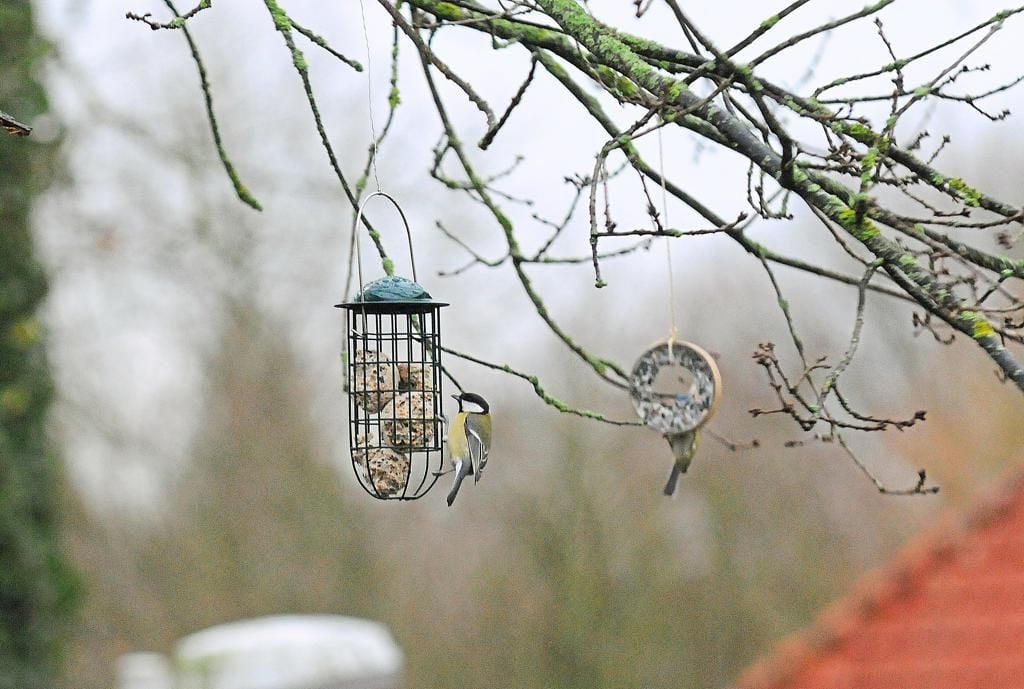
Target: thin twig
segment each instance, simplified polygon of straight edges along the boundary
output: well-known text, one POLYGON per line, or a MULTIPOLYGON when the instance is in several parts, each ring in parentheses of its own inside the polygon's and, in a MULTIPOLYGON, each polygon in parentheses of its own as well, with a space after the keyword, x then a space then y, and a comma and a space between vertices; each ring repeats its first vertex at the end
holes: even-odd
MULTIPOLYGON (((171 23, 181 20, 180 25, 173 27, 181 30, 188 44, 193 60, 197 67, 208 121, 218 156, 226 172, 239 199, 245 204, 258 211, 262 211, 262 206, 242 182, 233 164, 229 158, 222 140, 213 105, 213 95, 208 79, 206 69, 198 48, 184 20, 187 15, 180 15, 171 0, 164 0, 165 4, 176 17, 171 23)), ((209 1, 205 0, 187 14, 193 15, 202 9, 209 6, 209 1)))

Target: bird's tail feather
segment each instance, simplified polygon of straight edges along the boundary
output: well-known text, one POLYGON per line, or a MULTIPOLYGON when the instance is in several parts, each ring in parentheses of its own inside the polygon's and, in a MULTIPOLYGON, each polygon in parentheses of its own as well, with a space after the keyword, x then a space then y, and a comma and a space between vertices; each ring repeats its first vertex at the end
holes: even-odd
POLYGON ((463 480, 469 472, 468 468, 464 465, 456 469, 456 476, 452 488, 447 497, 447 503, 449 507, 452 506, 461 486, 463 480))
POLYGON ((680 475, 684 472, 680 464, 673 464, 672 470, 664 489, 664 494, 667 496, 673 496, 675 492, 680 475))

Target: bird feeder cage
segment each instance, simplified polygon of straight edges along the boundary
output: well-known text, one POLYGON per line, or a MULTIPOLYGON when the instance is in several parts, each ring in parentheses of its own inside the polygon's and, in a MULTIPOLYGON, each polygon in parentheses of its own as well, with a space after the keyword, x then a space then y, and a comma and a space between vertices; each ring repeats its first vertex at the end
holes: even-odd
POLYGON ((359 292, 354 299, 336 306, 345 310, 346 349, 343 355, 349 411, 349 442, 352 465, 361 486, 372 496, 379 499, 412 500, 423 496, 432 488, 443 465, 442 450, 446 427, 442 409, 440 309, 448 304, 436 301, 417 283, 410 229, 404 213, 392 197, 376 191, 366 199, 357 214, 357 229, 366 202, 376 195, 390 200, 400 214, 408 236, 413 280, 395 276, 387 276, 364 285, 357 238, 356 245, 359 292))

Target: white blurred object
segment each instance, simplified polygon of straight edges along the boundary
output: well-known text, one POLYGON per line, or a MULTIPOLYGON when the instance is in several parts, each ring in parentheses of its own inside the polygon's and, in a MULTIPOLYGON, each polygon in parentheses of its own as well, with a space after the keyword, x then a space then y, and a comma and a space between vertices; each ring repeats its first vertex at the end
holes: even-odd
MULTIPOLYGON (((385 625, 370 620, 334 615, 280 615, 238 621, 209 628, 185 637, 178 644, 175 660, 176 683, 122 684, 122 689, 166 689, 174 685, 178 689, 393 689, 399 685, 403 659, 402 653, 385 625)), ((119 670, 124 660, 119 658, 119 670)))
POLYGON ((124 654, 116 660, 116 681, 118 689, 174 689, 174 681, 170 663, 162 654, 153 652, 136 652, 124 654))

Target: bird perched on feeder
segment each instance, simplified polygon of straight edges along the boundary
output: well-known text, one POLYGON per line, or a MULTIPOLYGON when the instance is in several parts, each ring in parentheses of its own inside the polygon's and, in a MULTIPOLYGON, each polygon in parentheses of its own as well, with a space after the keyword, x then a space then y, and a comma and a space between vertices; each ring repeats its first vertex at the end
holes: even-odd
POLYGON ((452 397, 458 401, 459 411, 452 424, 448 437, 448 443, 452 468, 455 474, 454 484, 447 497, 447 505, 452 506, 464 478, 468 475, 474 475, 474 483, 478 482, 487 463, 491 440, 491 419, 489 403, 477 393, 464 392, 452 397), (481 411, 464 411, 463 403, 477 405, 481 411))
POLYGON ((696 452, 699 442, 699 434, 697 429, 679 433, 668 433, 664 435, 669 444, 673 454, 674 462, 669 478, 664 489, 664 495, 669 496, 674 495, 679 477, 686 472, 696 452))

